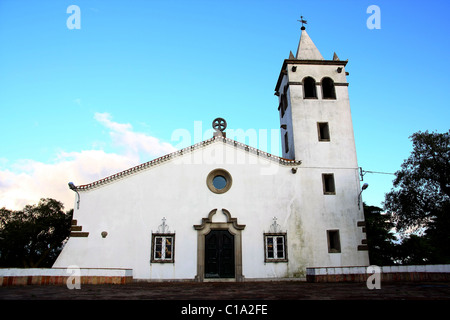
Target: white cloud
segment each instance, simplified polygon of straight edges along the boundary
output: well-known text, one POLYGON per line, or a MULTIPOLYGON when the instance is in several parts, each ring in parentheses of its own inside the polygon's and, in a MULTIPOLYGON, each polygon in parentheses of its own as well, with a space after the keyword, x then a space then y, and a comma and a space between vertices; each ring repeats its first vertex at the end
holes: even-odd
POLYGON ((67 210, 73 206, 74 196, 73 192, 68 188, 68 182, 73 181, 77 184, 82 184, 97 180, 111 174, 125 169, 136 164, 134 160, 121 155, 110 153, 106 153, 100 150, 87 150, 87 151, 64 153, 58 154, 58 161, 48 164, 31 160, 22 160, 12 165, 13 170, 4 170, 0 171, 0 207, 5 207, 9 209, 21 209, 24 205, 37 203, 40 198, 51 197, 64 203, 67 210))
POLYGON ((177 149, 170 144, 162 142, 156 138, 143 133, 133 131, 131 124, 123 124, 111 121, 112 116, 108 113, 96 113, 94 117, 100 123, 111 130, 110 134, 113 144, 123 148, 127 157, 138 158, 144 158, 149 160, 162 155, 172 152, 177 149))
POLYGON ((124 153, 108 153, 102 150, 90 150, 66 152, 62 151, 58 153, 55 161, 51 163, 45 163, 27 159, 11 163, 6 158, 2 158, 2 168, 0 172, 0 208, 5 207, 9 209, 21 209, 27 204, 35 204, 42 198, 51 197, 64 203, 66 210, 73 208, 75 197, 74 193, 68 187, 68 182, 72 181, 77 185, 86 184, 97 180, 175 150, 173 146, 149 135, 133 131, 131 124, 123 124, 112 121, 109 113, 95 113, 95 119, 104 126, 109 129, 113 144, 122 148, 124 153), (141 156, 146 158, 141 161, 141 156))

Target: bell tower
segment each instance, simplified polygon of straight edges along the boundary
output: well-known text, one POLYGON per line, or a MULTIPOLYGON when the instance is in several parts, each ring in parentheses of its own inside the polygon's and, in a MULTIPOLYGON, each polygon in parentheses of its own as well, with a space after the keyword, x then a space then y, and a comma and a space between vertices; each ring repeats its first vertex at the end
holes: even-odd
MULTIPOLYGON (((279 106, 280 128, 282 148, 282 157, 289 159, 302 160, 302 166, 309 167, 334 167, 357 168, 356 152, 348 92, 348 85, 345 68, 347 61, 341 61, 335 53, 332 60, 325 60, 307 33, 306 28, 302 26, 300 40, 295 57, 290 51, 289 59, 284 60, 275 89, 275 95, 279 97, 279 106)), ((301 23, 307 23, 302 18, 301 23)))
POLYGON ((279 111, 282 152, 282 157, 302 162, 296 171, 296 192, 299 197, 299 207, 303 208, 297 215, 310 214, 314 221, 314 244, 308 243, 309 248, 317 244, 315 265, 326 266, 369 265, 368 250, 364 227, 364 214, 358 198, 361 191, 352 120, 349 99, 346 66, 348 61, 341 61, 335 52, 331 60, 325 60, 306 31, 303 25, 297 51, 295 56, 290 52, 289 58, 284 60, 275 89, 275 95, 279 97, 279 111))

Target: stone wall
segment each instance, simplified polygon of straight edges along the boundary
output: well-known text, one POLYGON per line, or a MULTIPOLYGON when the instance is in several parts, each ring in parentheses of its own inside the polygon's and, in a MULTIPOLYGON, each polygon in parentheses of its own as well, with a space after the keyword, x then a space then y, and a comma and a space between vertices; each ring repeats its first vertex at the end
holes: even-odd
MULTIPOLYGON (((389 282, 396 281, 450 281, 450 265, 412 265, 408 266, 383 266, 379 267, 381 272, 380 275, 380 280, 389 282)), ((368 270, 368 267, 324 267, 320 268, 307 268, 307 282, 363 282, 367 281, 368 277, 374 274, 374 270, 368 270)))
POLYGON ((91 269, 85 268, 81 269, 65 268, 31 268, 27 269, 13 268, 5 268, 0 270, 0 286, 29 285, 66 285, 69 278, 72 277, 79 276, 79 282, 81 285, 86 284, 125 284, 133 282, 132 269, 91 269))

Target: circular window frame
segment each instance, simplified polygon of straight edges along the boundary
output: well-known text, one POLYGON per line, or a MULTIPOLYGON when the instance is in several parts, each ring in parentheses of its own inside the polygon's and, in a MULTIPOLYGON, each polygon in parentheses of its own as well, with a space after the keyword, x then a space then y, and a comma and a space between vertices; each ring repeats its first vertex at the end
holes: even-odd
POLYGON ((232 178, 229 172, 224 169, 215 169, 208 174, 206 181, 207 186, 211 192, 218 194, 222 194, 226 192, 231 188, 232 184, 232 178), (218 189, 214 186, 213 181, 215 177, 220 176, 221 176, 225 178, 226 182, 226 184, 224 188, 220 189, 218 189))

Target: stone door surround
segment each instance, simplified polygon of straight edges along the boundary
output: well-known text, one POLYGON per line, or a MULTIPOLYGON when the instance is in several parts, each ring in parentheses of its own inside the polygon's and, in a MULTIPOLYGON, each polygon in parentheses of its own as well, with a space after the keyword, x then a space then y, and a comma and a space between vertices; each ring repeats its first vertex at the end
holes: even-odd
POLYGON ((235 254, 235 281, 243 281, 244 278, 242 274, 242 238, 241 233, 245 226, 237 223, 237 218, 232 218, 230 212, 222 207, 222 212, 226 217, 227 222, 212 222, 212 218, 218 209, 211 210, 207 218, 202 218, 202 224, 192 226, 198 231, 197 244, 197 274, 195 278, 197 281, 202 282, 205 280, 205 236, 212 230, 227 230, 234 236, 235 254))

